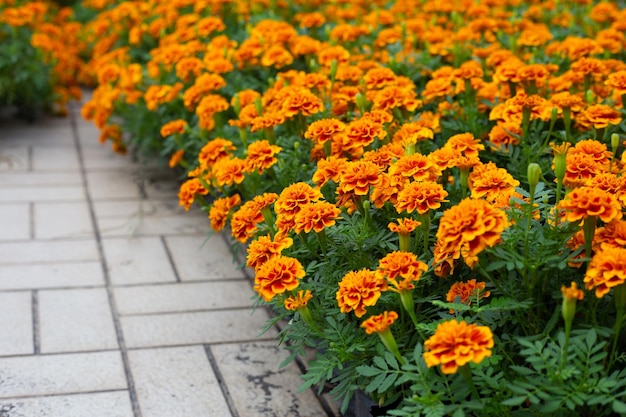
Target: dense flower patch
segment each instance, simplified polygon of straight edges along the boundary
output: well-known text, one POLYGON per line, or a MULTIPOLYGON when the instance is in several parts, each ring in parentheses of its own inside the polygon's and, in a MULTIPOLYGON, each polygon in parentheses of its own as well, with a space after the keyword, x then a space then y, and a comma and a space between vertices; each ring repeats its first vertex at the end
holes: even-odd
POLYGON ((247 265, 254 270, 259 303, 272 305, 277 315, 267 326, 287 318, 280 337, 292 360, 310 345, 318 350, 306 373, 304 387, 329 383, 345 409, 352 394, 360 388, 395 415, 613 415, 626 413, 626 338, 622 330, 626 305, 626 223, 622 218, 626 202, 624 137, 626 108, 626 13, 623 2, 574 1, 570 2, 490 0, 440 2, 427 0, 365 1, 180 1, 175 2, 133 1, 116 4, 92 1, 84 5, 100 12, 85 28, 93 56, 84 74, 99 83, 82 114, 102 129, 101 142, 111 141, 114 149, 167 157, 171 166, 185 171, 179 194, 182 207, 202 206, 216 233, 226 229, 247 248, 247 265))
POLYGON ((82 25, 73 18, 74 12, 70 7, 60 8, 54 3, 49 1, 34 1, 9 0, 0 2, 0 105, 15 105, 22 115, 28 118, 33 118, 43 110, 66 114, 68 101, 73 98, 80 98, 81 91, 78 87, 79 74, 83 66, 81 54, 85 47, 79 36, 82 25))

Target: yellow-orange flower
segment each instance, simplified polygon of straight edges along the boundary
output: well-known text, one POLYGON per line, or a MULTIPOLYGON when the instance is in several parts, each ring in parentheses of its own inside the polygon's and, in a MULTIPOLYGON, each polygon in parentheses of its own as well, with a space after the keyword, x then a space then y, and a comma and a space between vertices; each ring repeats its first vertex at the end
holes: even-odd
POLYGON ((380 297, 381 293, 387 289, 387 284, 386 280, 373 271, 364 269, 357 271, 351 271, 345 275, 339 283, 339 289, 336 294, 336 298, 339 306, 342 313, 348 313, 354 310, 356 317, 362 317, 366 311, 366 307, 374 306, 380 297))
POLYGON ((320 159, 317 163, 317 169, 312 178, 314 183, 321 187, 329 181, 333 181, 338 183, 347 163, 348 163, 347 159, 334 156, 329 157, 324 159, 320 159))
POLYGON ((602 104, 598 104, 587 107, 587 109, 580 113, 576 119, 577 124, 587 129, 593 127, 597 129, 605 128, 609 125, 616 125, 620 123, 622 119, 619 112, 608 105, 602 104))
POLYGON ((249 145, 247 151, 247 156, 245 160, 246 170, 248 172, 258 171, 259 174, 263 174, 264 171, 272 166, 277 162, 277 158, 274 156, 282 150, 282 148, 278 146, 272 145, 266 140, 262 140, 260 141, 254 142, 249 145))
POLYGON ((472 198, 484 198, 490 202, 494 202, 504 198, 510 197, 515 191, 515 187, 519 186, 519 181, 514 178, 510 173, 503 168, 498 168, 492 161, 490 163, 474 167, 473 171, 469 176, 469 180, 468 184, 472 198))
POLYGON ((279 294, 296 289, 299 285, 299 280, 305 276, 305 272, 301 264, 297 259, 280 255, 270 259, 257 270, 255 274, 255 283, 254 290, 267 302, 271 301, 273 297, 279 294))
POLYGON ((380 180, 380 168, 372 162, 362 161, 348 162, 341 176, 339 186, 340 191, 344 193, 350 193, 358 196, 362 195, 363 196, 368 194, 370 186, 374 186, 378 184, 380 180))
POLYGON ((198 160, 201 167, 206 168, 211 166, 220 159, 230 156, 231 154, 236 148, 231 141, 221 138, 216 138, 206 143, 201 149, 198 156, 198 160))
POLYGON ((572 280, 570 287, 566 287, 565 285, 562 285, 561 290, 564 299, 571 300, 583 300, 584 296, 584 292, 582 290, 577 288, 577 283, 573 281, 572 280))
POLYGON ((246 170, 246 165, 245 161, 239 158, 222 158, 213 165, 213 173, 218 185, 220 186, 238 184, 242 183, 245 177, 244 174, 246 170))
POLYGON ((414 288, 413 282, 418 281, 421 277, 422 273, 426 271, 429 267, 423 262, 418 260, 416 255, 410 252, 394 251, 387 255, 379 261, 378 270, 380 274, 387 278, 389 284, 394 287, 396 291, 403 291, 410 290, 414 288))
POLYGON ((281 234, 276 234, 273 239, 269 236, 261 236, 251 242, 247 249, 247 256, 246 265, 249 267, 254 269, 255 271, 263 265, 270 259, 279 256, 283 250, 292 246, 293 240, 290 238, 281 234))
POLYGON ((508 227, 509 223, 504 211, 494 207, 488 202, 484 200, 475 200, 467 197, 457 205, 445 211, 440 221, 435 248, 434 261, 436 265, 435 274, 439 276, 445 276, 453 270, 453 263, 462 256, 468 266, 473 267, 477 262, 477 255, 488 247, 493 246, 499 242, 502 232, 508 227))
POLYGON ((455 282, 447 293, 446 300, 452 304, 458 296, 462 304, 471 305, 473 301, 477 301, 490 296, 490 291, 485 291, 486 282, 477 282, 476 279, 472 279, 465 282, 455 282))
POLYGON ((401 157, 390 167, 389 172, 392 175, 400 175, 407 178, 411 178, 416 181, 436 181, 440 174, 438 167, 428 157, 418 153, 414 153, 414 154, 401 157))
POLYGON ((582 186, 574 189, 566 195, 564 199, 559 202, 558 208, 566 211, 566 220, 573 223, 579 222, 589 217, 593 216, 598 218, 607 223, 622 217, 621 205, 617 200, 615 196, 608 192, 600 189, 586 186, 582 186))
POLYGON ((463 321, 452 320, 438 324, 434 335, 424 342, 425 351, 423 357, 428 367, 441 365, 441 371, 445 374, 453 374, 461 367, 471 362, 479 363, 486 357, 491 356, 491 349, 494 345, 493 335, 489 327, 485 326, 478 326, 475 324, 468 324, 463 321))
POLYGON ((596 297, 601 298, 608 293, 613 288, 626 282, 626 249, 613 247, 603 247, 601 251, 597 252, 592 258, 585 275, 584 280, 587 289, 591 290, 595 288, 595 293, 596 297))
POLYGON ((400 234, 409 234, 415 230, 415 229, 421 225, 421 222, 415 220, 410 218, 402 218, 397 220, 397 224, 392 222, 388 224, 388 227, 392 232, 400 234))
POLYGON ((160 133, 162 137, 166 137, 173 134, 173 133, 177 133, 182 134, 187 126, 187 122, 181 119, 177 119, 167 123, 161 127, 160 133))
POLYGON ((168 163, 169 168, 173 168, 176 166, 182 161, 184 154, 184 150, 180 149, 178 150, 177 150, 172 154, 168 163))
POLYGON ((379 315, 372 316, 365 320, 361 325, 362 329, 364 327, 366 334, 381 333, 387 330, 395 321, 398 317, 397 313, 393 311, 386 311, 379 315))
POLYGON ((396 210, 400 213, 405 211, 409 213, 416 211, 420 214, 426 214, 431 210, 435 210, 441 207, 441 203, 448 201, 444 199, 449 195, 440 184, 430 181, 422 181, 420 182, 414 182, 410 183, 400 190, 397 197, 397 201, 395 205, 396 210))
POLYGON ((317 189, 312 187, 305 183, 299 182, 286 187, 281 193, 275 203, 274 209, 277 215, 276 224, 279 230, 286 232, 292 230, 295 225, 295 217, 302 207, 308 203, 318 201, 322 196, 321 192, 317 189))
POLYGON ((336 135, 343 133, 345 129, 345 124, 337 119, 329 118, 315 121, 309 125, 304 135, 304 137, 318 143, 323 143, 332 139, 336 135))
POLYGON ((313 297, 310 290, 299 290, 296 295, 290 296, 284 300, 284 308, 287 310, 295 311, 300 308, 305 307, 308 303, 313 297))
POLYGON ((230 197, 223 197, 215 200, 212 205, 209 211, 209 217, 211 224, 211 228, 216 232, 220 232, 225 226, 231 209, 237 206, 241 203, 240 195, 236 194, 230 197))
POLYGON ((297 233, 304 232, 309 234, 312 230, 319 233, 327 227, 333 226, 338 218, 341 212, 334 204, 324 201, 312 202, 301 206, 300 210, 294 217, 295 222, 293 230, 297 233))

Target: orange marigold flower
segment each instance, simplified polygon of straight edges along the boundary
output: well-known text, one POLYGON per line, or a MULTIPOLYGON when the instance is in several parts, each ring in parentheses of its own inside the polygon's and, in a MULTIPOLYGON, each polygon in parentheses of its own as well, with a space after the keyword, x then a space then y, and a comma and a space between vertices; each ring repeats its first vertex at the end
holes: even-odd
POLYGON ((498 122, 489 133, 489 140, 491 147, 495 150, 506 150, 510 146, 519 144, 521 136, 523 132, 521 127, 518 123, 504 122, 498 122))
POLYGON ((213 175, 219 186, 238 184, 242 183, 245 177, 246 168, 246 164, 244 160, 239 158, 221 158, 220 160, 216 161, 212 168, 213 175))
POLYGON ((506 169, 497 167, 492 161, 487 164, 475 166, 468 179, 468 185, 471 192, 471 196, 476 199, 483 198, 491 202, 495 202, 501 198, 510 196, 515 191, 515 187, 519 186, 520 182, 513 177, 506 169))
POLYGON ((434 335, 424 342, 424 347, 425 351, 423 357, 428 367, 441 365, 441 371, 445 374, 453 374, 461 367, 471 362, 479 363, 486 357, 491 356, 491 349, 494 345, 493 335, 489 327, 485 326, 478 326, 475 324, 468 324, 462 321, 452 320, 438 324, 434 335))
POLYGON ((348 162, 347 159, 334 156, 329 157, 324 159, 320 159, 317 163, 317 169, 312 178, 314 183, 321 187, 329 181, 331 180, 338 183, 345 168, 348 162))
POLYGON ((262 140, 260 141, 254 142, 249 145, 247 151, 247 156, 245 160, 246 170, 248 172, 258 171, 259 174, 263 174, 264 170, 269 168, 277 162, 277 158, 274 156, 282 150, 282 148, 278 146, 272 145, 266 140, 262 140))
POLYGON ((593 127, 597 129, 605 128, 609 125, 618 125, 622 119, 619 112, 608 105, 602 104, 596 104, 588 107, 587 109, 580 113, 576 119, 576 123, 586 129, 593 127))
POLYGON ((622 70, 616 72, 609 75, 607 80, 606 80, 605 84, 613 89, 619 95, 626 95, 626 70, 622 70))
POLYGON ((347 162, 344 172, 341 175, 339 186, 340 191, 347 194, 362 195, 367 195, 369 191, 370 186, 375 186, 381 181, 380 172, 380 168, 372 162, 362 161, 347 162))
POLYGON ((486 282, 477 282, 476 279, 472 279, 465 282, 455 282, 447 293, 446 296, 446 301, 451 303, 455 302, 456 298, 459 297, 461 303, 470 306, 473 301, 478 301, 491 295, 490 291, 485 291, 486 282))
POLYGON ((216 162, 222 158, 229 157, 236 148, 231 141, 221 138, 216 138, 206 143, 201 149, 198 156, 200 167, 207 168, 211 166, 216 162))
POLYGON ((366 307, 374 306, 380 297, 382 291, 387 291, 387 284, 386 280, 373 271, 364 269, 357 271, 351 271, 346 274, 339 283, 339 289, 336 294, 336 298, 339 306, 342 313, 348 313, 354 310, 356 317, 362 317, 366 312, 366 307))
POLYGON ((424 140, 433 139, 434 134, 430 127, 427 127, 425 122, 421 121, 416 122, 404 123, 393 135, 393 141, 401 143, 405 147, 410 144, 414 144, 424 140))
POLYGON ((299 290, 296 295, 290 296, 284 300, 284 307, 286 310, 295 311, 300 308, 305 307, 308 303, 313 297, 310 290, 299 290))
POLYGON ((480 151, 485 149, 484 145, 480 141, 480 140, 474 137, 472 133, 462 133, 453 136, 448 139, 445 146, 449 147, 455 150, 459 153, 467 157, 478 157, 480 151))
POLYGON ((409 252, 399 251, 393 251, 379 261, 378 270, 380 274, 387 278, 389 284, 394 287, 396 291, 404 291, 414 289, 414 282, 420 279, 423 272, 427 271, 428 267, 424 262, 418 260, 415 254, 409 252))
POLYGON ((441 207, 441 203, 447 201, 445 199, 448 195, 441 184, 431 181, 421 181, 419 182, 412 182, 400 190, 397 197, 397 201, 395 207, 399 214, 404 211, 411 213, 416 210, 419 214, 426 214, 431 210, 435 210, 441 207))
POLYGON ((345 124, 337 119, 329 118, 315 121, 309 125, 304 135, 304 137, 318 143, 323 143, 332 139, 336 135, 343 133, 345 129, 345 124))
POLYGON ((415 153, 411 155, 403 156, 397 160, 395 164, 391 165, 389 171, 390 175, 399 175, 406 178, 411 178, 416 181, 434 181, 439 177, 440 172, 437 166, 427 157, 419 153, 415 153))
POLYGON ((365 118, 361 118, 352 121, 345 127, 345 134, 351 149, 352 148, 356 148, 365 147, 371 144, 376 139, 382 139, 386 137, 387 133, 384 129, 383 125, 371 119, 365 118))
POLYGON ((253 203, 249 201, 239 208, 233 215, 230 223, 231 233, 234 238, 238 241, 245 244, 247 241, 255 235, 258 229, 257 224, 258 224, 264 221, 262 213, 255 207, 253 203))
POLYGON ((180 189, 178 194, 179 200, 180 205, 183 206, 186 211, 188 211, 191 205, 194 202, 196 195, 204 195, 208 194, 208 190, 204 188, 198 178, 193 178, 188 180, 181 184, 180 189))
POLYGON ((322 196, 321 192, 317 188, 313 188, 304 182, 299 182, 286 187, 281 193, 275 203, 274 208, 277 215, 276 224, 279 230, 284 231, 292 230, 295 225, 295 216, 301 209, 301 207, 308 203, 318 201, 322 196))
POLYGON ((259 268, 255 274, 255 283, 254 290, 267 302, 271 301, 273 297, 279 294, 296 289, 299 285, 299 280, 305 276, 305 272, 301 264, 297 259, 280 255, 270 259, 259 268))
POLYGON ((177 150, 172 154, 168 163, 169 168, 173 168, 176 166, 182 161, 184 154, 184 150, 180 149, 178 150, 177 150))
POLYGON ((294 90, 288 95, 286 99, 282 104, 282 113, 289 118, 299 114, 303 116, 309 116, 320 112, 324 110, 324 106, 321 99, 307 89, 300 87, 294 87, 294 90))
POLYGON ((415 229, 421 225, 421 222, 415 220, 410 218, 402 218, 397 220, 397 224, 392 222, 388 224, 388 227, 392 232, 400 234, 409 234, 415 230, 415 229))
POLYGON ((313 202, 303 205, 300 210, 295 216, 295 222, 293 230, 297 233, 301 233, 303 231, 310 234, 311 230, 319 233, 327 227, 333 226, 338 218, 341 212, 334 204, 324 201, 313 202))
POLYGON ((449 79, 440 78, 430 80, 426 83, 424 91, 422 93, 422 97, 424 97, 425 101, 428 102, 454 95, 454 86, 449 79))
POLYGON ((597 298, 601 298, 605 295, 610 292, 611 288, 622 285, 626 282, 626 248, 604 247, 593 256, 585 274, 584 281, 588 290, 595 289, 595 294, 597 298))
POLYGON ((172 135, 173 133, 177 133, 181 134, 184 133, 187 124, 186 120, 178 119, 167 123, 161 127, 160 133, 162 137, 166 137, 172 135))
POLYGON ((564 299, 571 300, 583 300, 584 296, 584 292, 582 290, 577 288, 577 283, 573 281, 572 280, 570 287, 566 287, 565 285, 562 285, 561 290, 564 299))
POLYGON ((435 248, 435 274, 439 276, 446 276, 448 272, 452 272, 453 262, 462 256, 468 266, 473 267, 477 262, 477 255, 488 247, 496 245, 500 240, 502 232, 510 225, 504 211, 494 207, 487 201, 466 198, 457 205, 445 211, 440 221, 435 248), (446 270, 449 265, 450 271, 446 270))
POLYGON ((293 243, 292 239, 279 233, 273 239, 269 236, 261 236, 251 242, 247 249, 247 256, 246 265, 249 267, 254 269, 255 271, 263 265, 270 259, 279 256, 284 249, 291 247, 293 243))
POLYGON ((608 223, 614 220, 620 219, 622 216, 621 206, 614 195, 606 191, 599 189, 586 186, 582 186, 574 189, 565 196, 558 204, 558 208, 566 211, 566 220, 572 223, 576 223, 592 216, 600 218, 603 222, 608 223))
POLYGON ((398 317, 397 313, 393 311, 386 311, 381 314, 370 317, 363 322, 360 327, 364 328, 367 334, 381 333, 389 329, 389 328, 395 321, 398 317))
POLYGON ((241 204, 241 200, 240 195, 236 194, 229 197, 223 197, 215 200, 210 208, 208 216, 211 222, 211 228, 216 232, 220 232, 225 226, 231 209, 241 204))
POLYGON ((595 162, 601 165, 605 165, 608 170, 608 166, 612 157, 612 153, 608 150, 606 144, 593 139, 579 141, 574 147, 569 150, 569 155, 573 155, 578 153, 587 155, 591 157, 595 162))

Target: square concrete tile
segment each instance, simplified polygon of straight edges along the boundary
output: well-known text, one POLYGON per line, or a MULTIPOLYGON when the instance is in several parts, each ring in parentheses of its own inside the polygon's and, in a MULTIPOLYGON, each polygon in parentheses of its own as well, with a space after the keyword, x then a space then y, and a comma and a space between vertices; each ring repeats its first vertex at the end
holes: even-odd
POLYGON ((15 203, 13 204, 0 204, 0 240, 12 240, 29 239, 31 232, 31 226, 30 205, 27 203, 15 203))
POLYGON ((43 290, 39 292, 40 340, 42 353, 72 352, 114 349, 118 348, 117 338, 106 289, 92 289, 43 290))
POLYGON ((119 239, 107 238, 102 240, 107 266, 113 285, 154 283, 163 282, 176 282, 176 277, 171 265, 166 251, 160 238, 142 237, 140 238, 123 238, 119 239))
MULTIPOLYGON (((191 214, 190 212, 185 212, 183 208, 178 204, 178 199, 173 199, 169 197, 154 199, 137 199, 137 198, 126 200, 103 200, 94 202, 94 211, 97 219, 112 218, 147 217, 151 217, 174 216, 178 215, 183 216, 191 214)), ((192 213, 198 214, 199 210, 192 213)))
POLYGON ((80 167, 79 163, 78 154, 74 146, 42 146, 40 145, 33 148, 33 171, 47 171, 51 170, 58 171, 75 171, 78 176, 78 171, 80 167))
POLYGON ((29 398, 5 399, 0 401, 0 412, 5 412, 1 415, 8 417, 53 417, 57 416, 68 417, 134 417, 128 391, 114 391, 109 392, 29 398))
MULTIPOLYGON (((259 336, 260 330, 269 318, 268 314, 263 310, 240 309, 205 312, 169 314, 160 314, 136 316, 124 316, 120 318, 127 347, 132 348, 172 346, 180 345, 237 341, 249 341, 254 340, 259 336)), ((264 340, 274 338, 276 334, 275 330, 271 330, 263 335, 264 340)))
POLYGON ((86 173, 89 193, 94 200, 109 199, 121 199, 136 198, 140 197, 140 190, 138 184, 138 180, 135 174, 131 172, 119 171, 115 172, 106 171, 102 172, 98 171, 92 171, 86 173))
POLYGON ((52 185, 32 187, 12 186, 4 186, 0 187, 0 203, 7 202, 28 202, 59 201, 85 201, 85 192, 83 187, 78 185, 52 185))
POLYGON ((121 356, 119 351, 104 352, 27 356, 0 358, 0 398, 29 397, 60 394, 89 393, 99 391, 122 390, 128 389, 121 356))
POLYGON ((33 145, 38 146, 43 144, 48 145, 74 145, 74 138, 71 126, 69 124, 61 125, 57 123, 51 123, 39 121, 34 125, 24 125, 24 124, 3 128, 3 145, 33 145))
POLYGON ((42 239, 77 238, 94 236, 91 216, 87 202, 66 202, 62 203, 34 203, 34 220, 35 238, 42 239))
POLYGON ((299 368, 293 363, 281 369, 279 364, 289 355, 286 351, 277 346, 277 342, 255 342, 251 343, 215 345, 210 347, 232 398, 239 415, 249 417, 283 416, 298 417, 327 417, 326 413, 312 391, 308 390, 298 393, 299 388, 303 382, 299 368))
POLYGON ((128 169, 135 170, 139 169, 139 164, 133 161, 130 155, 121 155, 112 151, 110 148, 89 146, 82 149, 83 162, 87 171, 98 170, 111 170, 128 169))
POLYGON ((0 265, 0 290, 35 289, 79 287, 100 286, 105 285, 104 276, 101 263, 97 261, 85 262, 50 263, 27 265, 0 265))
POLYGON ((2 335, 0 338, 0 356, 5 355, 31 354, 34 352, 33 335, 32 306, 32 296, 31 292, 9 292, 5 293, 0 293, 0 327, 2 330, 2 335))
POLYGON ((26 264, 44 262, 83 261, 99 261, 99 255, 95 240, 93 239, 76 239, 78 240, 54 241, 35 241, 6 243, 0 242, 0 264, 26 264))
POLYGON ((70 172, 4 172, 0 171, 0 187, 7 186, 33 187, 55 185, 83 185, 82 177, 76 173, 70 172))
POLYGON ((115 287, 114 292, 118 311, 121 315, 178 312, 251 307, 253 303, 252 298, 253 293, 248 280, 238 280, 230 282, 184 283, 144 286, 122 287, 115 287))
POLYGON ((217 379, 210 365, 205 352, 201 346, 187 346, 183 347, 129 351, 129 360, 140 406, 143 417, 226 417, 231 415, 217 379))
POLYGON ((0 173, 10 172, 11 173, 28 171, 30 168, 30 161, 29 148, 26 146, 7 146, 2 142, 0 142, 0 173))
POLYGON ((207 234, 210 230, 210 224, 206 217, 186 216, 183 214, 178 216, 171 216, 149 217, 140 215, 128 218, 115 218, 111 217, 98 219, 98 223, 102 236, 109 237, 140 236, 183 235, 190 235, 207 234))
POLYGON ((245 276, 235 263, 234 256, 220 235, 213 235, 209 238, 202 236, 195 237, 191 236, 169 236, 165 238, 173 258, 181 280, 186 281, 233 278, 241 278, 245 276))

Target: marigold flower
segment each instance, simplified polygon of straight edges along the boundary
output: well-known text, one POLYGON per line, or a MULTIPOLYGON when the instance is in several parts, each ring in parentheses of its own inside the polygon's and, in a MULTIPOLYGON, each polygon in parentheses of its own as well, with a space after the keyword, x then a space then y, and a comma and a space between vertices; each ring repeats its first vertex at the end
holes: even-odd
POLYGON ((410 252, 398 251, 393 251, 379 261, 378 270, 380 274, 387 278, 389 284, 394 287, 396 291, 406 291, 414 288, 414 282, 420 279, 423 272, 427 271, 428 267, 424 262, 418 260, 416 255, 410 252))
POLYGON ((459 297, 461 303, 470 306, 473 302, 490 296, 491 295, 490 291, 485 291, 486 282, 477 282, 475 278, 464 282, 455 282, 447 293, 446 296, 446 300, 451 303, 455 302, 456 298, 459 297))
POLYGON ((387 134, 383 127, 383 125, 371 119, 365 118, 362 118, 351 121, 345 128, 345 135, 351 148, 358 148, 365 147, 373 143, 376 138, 380 140, 385 138, 387 134))
POLYGON ((622 119, 619 112, 608 105, 602 104, 598 104, 587 107, 588 108, 580 113, 576 119, 576 123, 586 129, 592 128, 599 129, 605 128, 609 125, 618 125, 622 119))
POLYGON ((271 301, 273 297, 279 294, 296 289, 299 285, 299 280, 305 276, 305 272, 301 264, 297 259, 280 255, 270 259, 259 268, 255 274, 255 283, 254 290, 267 302, 271 301))
POLYGON ((380 168, 372 162, 362 161, 347 162, 345 169, 340 178, 339 189, 344 193, 350 193, 359 196, 368 194, 370 186, 376 186, 380 181, 380 168))
POLYGON ((392 222, 388 224, 388 227, 392 232, 400 234, 409 234, 415 230, 415 229, 421 225, 421 222, 415 220, 410 218, 402 218, 397 220, 397 224, 392 222))
POLYGON ((356 317, 362 317, 366 311, 366 307, 370 307, 375 305, 383 291, 387 290, 387 284, 386 280, 373 271, 364 269, 359 271, 351 271, 346 274, 339 283, 339 289, 336 294, 336 298, 339 306, 342 313, 348 313, 354 310, 356 317))
POLYGON ((223 197, 215 200, 210 208, 208 216, 211 222, 211 228, 216 232, 220 232, 225 226, 231 209, 241 204, 241 200, 240 195, 236 194, 229 197, 223 197))
POLYGON ((597 228, 595 231, 593 241, 593 247, 596 252, 600 250, 601 248, 606 246, 617 247, 626 247, 626 221, 622 220, 615 220, 602 227, 597 228))
POLYGON ((561 290, 564 299, 571 300, 583 300, 584 296, 584 292, 582 290, 577 288, 577 283, 573 281, 572 280, 570 287, 566 287, 565 285, 562 285, 561 290))
POLYGON ((286 310, 295 311, 301 308, 306 306, 313 297, 310 290, 299 290, 295 296, 290 296, 284 300, 284 307, 286 310))
POLYGON ((185 152, 183 149, 178 149, 180 150, 177 150, 172 154, 168 163, 169 168, 173 168, 179 164, 182 160, 185 152))
POLYGON ((206 143, 201 149, 198 156, 200 167, 207 168, 211 166, 220 159, 229 157, 236 148, 231 141, 221 138, 216 138, 206 143))
POLYGON ((566 211, 566 220, 572 223, 576 223, 589 217, 594 216, 606 223, 622 218, 622 208, 615 196, 608 192, 600 189, 584 186, 573 189, 558 204, 558 208, 566 211))
POLYGON ((196 195, 204 195, 208 194, 208 190, 204 188, 198 178, 193 178, 188 180, 181 184, 180 189, 178 194, 180 206, 181 204, 187 212, 189 210, 195 199, 196 195))
POLYGON ((321 187, 329 181, 333 181, 338 183, 348 162, 347 159, 334 156, 329 156, 329 158, 321 159, 317 162, 317 169, 312 178, 314 183, 321 187))
POLYGON ((523 132, 521 127, 518 123, 504 122, 498 122, 489 133, 489 141, 493 146, 491 147, 497 150, 506 150, 507 147, 519 144, 523 132))
POLYGON ((254 142, 249 145, 247 151, 247 156, 245 160, 246 170, 248 172, 258 171, 259 174, 263 174, 265 170, 273 166, 277 162, 277 158, 274 155, 278 154, 282 149, 281 147, 272 145, 266 140, 262 140, 260 141, 254 142))
POLYGON ((626 281, 626 249, 613 247, 604 247, 594 255, 588 267, 584 278, 584 282, 588 290, 595 289, 595 294, 597 298, 601 298, 608 293, 613 288, 620 285, 624 285, 626 281))
POLYGON ((312 230, 319 233, 327 227, 333 226, 340 215, 341 211, 334 204, 324 201, 312 202, 301 206, 299 211, 294 218, 295 222, 293 230, 297 233, 304 232, 309 234, 312 230))
POLYGON ((346 127, 344 123, 337 119, 331 118, 314 121, 314 122, 309 125, 304 135, 304 137, 318 143, 323 143, 332 139, 336 135, 343 133, 346 127))
POLYGON ((365 320, 361 325, 362 329, 364 327, 366 334, 381 333, 389 329, 389 328, 395 321, 398 317, 397 313, 393 311, 386 311, 379 315, 372 316, 365 320))
POLYGON ((502 198, 510 197, 515 191, 515 187, 519 186, 519 181, 514 178, 506 169, 497 167, 493 162, 487 164, 476 166, 470 174, 468 183, 469 189, 473 198, 484 198, 490 202, 494 202, 502 198))
POLYGON ((289 118, 299 114, 303 116, 309 116, 320 112, 324 110, 324 106, 321 99, 307 89, 301 87, 297 88, 294 87, 294 90, 288 95, 286 99, 282 104, 282 113, 289 118))
POLYGON ((419 153, 413 153, 415 154, 403 156, 399 159, 390 167, 389 172, 392 175, 399 175, 406 178, 411 178, 416 181, 434 181, 439 177, 440 172, 437 166, 427 157, 419 153))
POLYGON ((481 144, 479 139, 475 138, 472 133, 463 133, 452 136, 448 139, 445 146, 451 148, 461 154, 467 157, 479 157, 479 151, 486 149, 482 143, 481 144))
POLYGON ((434 261, 436 265, 435 274, 439 276, 445 276, 453 270, 453 262, 462 256, 468 266, 473 267, 477 262, 477 255, 485 249, 498 243, 502 232, 510 225, 503 210, 494 207, 485 200, 475 200, 467 197, 457 205, 445 211, 440 221, 435 248, 435 254, 434 261))
POLYGON ((453 374, 461 367, 470 362, 479 363, 486 357, 491 356, 491 349, 494 345, 493 335, 489 327, 485 326, 478 326, 475 324, 468 324, 463 321, 452 320, 438 324, 434 335, 424 342, 425 351, 423 357, 428 367, 441 365, 441 371, 445 374, 453 374))
POLYGON ((176 133, 183 134, 187 125, 187 121, 181 119, 177 119, 169 122, 162 126, 160 130, 161 137, 166 137, 176 133))
POLYGON ((270 236, 261 236, 251 242, 247 249, 247 256, 246 265, 249 267, 254 269, 255 271, 263 265, 270 259, 279 256, 284 249, 291 247, 293 243, 292 239, 279 233, 275 235, 273 240, 270 236))
POLYGON ((244 160, 239 158, 220 158, 213 166, 212 171, 217 182, 218 186, 238 184, 242 183, 245 177, 244 174, 246 171, 246 164, 244 160))
POLYGON ((322 196, 321 192, 317 188, 313 188, 306 183, 300 182, 291 185, 285 188, 281 193, 275 203, 274 208, 277 215, 276 226, 282 231, 287 231, 292 230, 295 225, 295 217, 304 205, 313 202, 318 201, 322 196))
POLYGON ((412 182, 407 185, 398 192, 397 200, 395 207, 398 213, 405 211, 409 213, 416 211, 420 214, 426 214, 431 210, 435 210, 441 207, 441 202, 448 202, 445 199, 448 195, 441 184, 430 181, 421 181, 419 182, 412 182))
POLYGON ((617 72, 610 74, 609 75, 605 83, 605 84, 613 89, 619 96, 626 95, 626 70, 622 70, 617 72))

